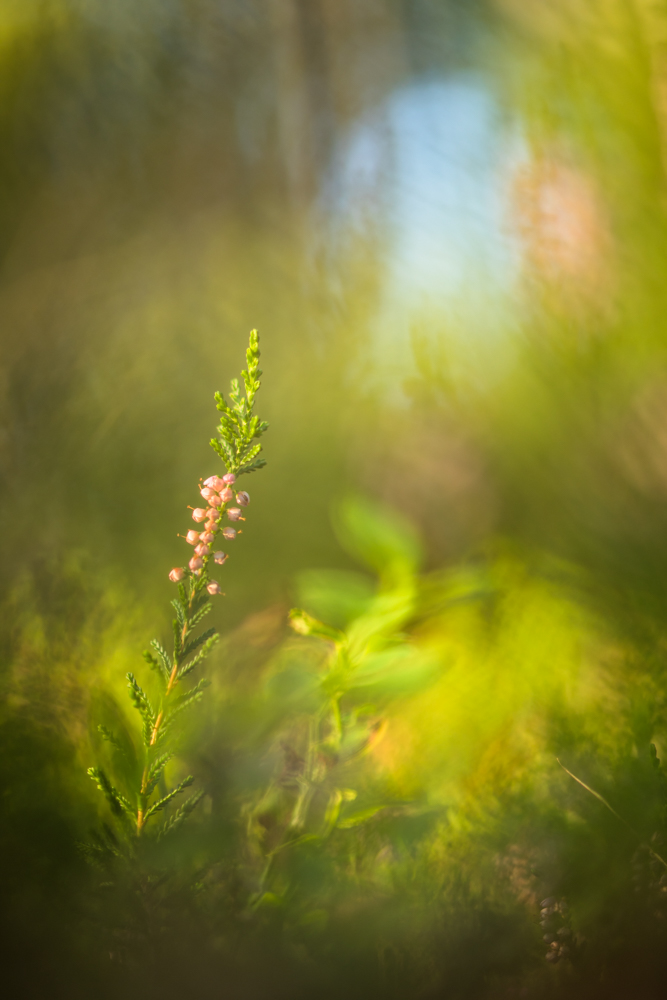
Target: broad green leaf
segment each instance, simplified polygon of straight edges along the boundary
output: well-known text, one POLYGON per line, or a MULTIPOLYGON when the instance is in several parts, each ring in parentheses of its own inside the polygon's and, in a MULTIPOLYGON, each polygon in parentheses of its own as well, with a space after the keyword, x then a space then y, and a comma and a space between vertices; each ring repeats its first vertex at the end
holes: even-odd
POLYGON ((398 572, 414 572, 419 566, 422 556, 421 546, 417 532, 409 520, 397 511, 357 496, 349 496, 342 501, 334 508, 333 517, 334 528, 341 544, 351 555, 376 572, 393 576, 398 572))
POLYGON ((317 618, 336 628, 344 628, 352 621, 367 612, 374 598, 377 587, 372 578, 359 573, 337 570, 308 570, 299 574, 296 581, 300 605, 317 618))

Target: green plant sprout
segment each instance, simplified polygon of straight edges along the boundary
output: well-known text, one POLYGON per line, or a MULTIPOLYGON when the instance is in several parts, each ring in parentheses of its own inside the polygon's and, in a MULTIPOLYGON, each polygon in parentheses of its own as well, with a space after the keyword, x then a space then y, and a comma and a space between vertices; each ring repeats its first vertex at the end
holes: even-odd
POLYGON ((419 545, 408 524, 371 504, 350 498, 339 509, 339 530, 347 536, 348 545, 360 561, 379 573, 379 587, 366 593, 351 621, 343 629, 327 625, 300 607, 289 612, 289 623, 294 632, 313 641, 324 654, 312 685, 307 685, 309 708, 290 730, 283 731, 280 745, 284 759, 258 801, 248 811, 248 833, 263 867, 253 899, 254 907, 275 906, 286 890, 284 871, 276 871, 277 861, 293 848, 323 846, 336 831, 346 831, 364 826, 388 808, 401 808, 385 798, 353 806, 359 791, 351 786, 359 776, 357 764, 383 737, 387 723, 380 706, 393 694, 429 685, 435 676, 433 660, 427 651, 410 642, 404 630, 414 618, 418 600, 417 566, 419 559, 419 545))
MULTIPOLYGON (((200 485, 200 493, 207 506, 192 509, 192 520, 203 525, 203 531, 189 530, 184 538, 195 549, 186 567, 174 567, 169 574, 170 580, 178 584, 178 596, 172 602, 176 615, 173 621, 173 651, 170 655, 158 639, 151 641, 152 650, 143 652, 145 660, 158 677, 161 690, 158 701, 154 705, 132 672, 127 674, 129 696, 141 719, 141 750, 133 787, 123 792, 114 784, 101 766, 92 767, 87 771, 104 795, 113 815, 131 838, 142 837, 148 823, 171 807, 157 834, 161 837, 177 828, 193 810, 203 795, 200 789, 175 808, 177 797, 194 783, 191 774, 170 788, 165 785, 165 768, 176 755, 177 724, 184 712, 198 703, 210 682, 205 677, 186 688, 183 682, 205 661, 219 637, 214 627, 195 634, 212 607, 210 597, 222 593, 219 583, 208 575, 211 564, 222 566, 228 558, 223 551, 214 549, 219 536, 230 542, 238 535, 233 523, 246 520, 242 515, 250 500, 248 492, 233 489, 237 477, 260 468, 267 463, 258 456, 263 446, 257 442, 269 425, 253 414, 255 396, 260 386, 258 331, 252 330, 246 354, 247 369, 241 372, 246 396, 241 395, 238 378, 231 381, 230 407, 220 392, 215 394, 216 406, 222 415, 217 437, 210 444, 224 462, 227 472, 221 477, 213 475, 200 485)), ((129 747, 104 725, 97 728, 116 754, 127 756, 129 747)), ((108 838, 100 850, 108 850, 115 838, 108 838)))

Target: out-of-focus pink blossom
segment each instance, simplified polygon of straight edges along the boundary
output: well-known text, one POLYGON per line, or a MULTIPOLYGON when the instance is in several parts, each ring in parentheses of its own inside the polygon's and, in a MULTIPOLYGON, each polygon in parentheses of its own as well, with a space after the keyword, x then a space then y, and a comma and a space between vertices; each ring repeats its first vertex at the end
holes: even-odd
POLYGON ((209 520, 214 519, 218 517, 220 512, 214 507, 209 507, 206 511, 206 515, 209 520))
POLYGON ((214 560, 216 564, 222 565, 227 560, 228 556, 224 552, 220 551, 216 551, 213 555, 214 560))
POLYGON ((207 586, 207 590, 209 594, 214 595, 222 593, 220 585, 217 581, 211 581, 207 586))
POLYGON ((230 540, 236 538, 236 530, 230 527, 226 527, 222 529, 222 534, 224 538, 230 540))
POLYGON ((192 513, 192 517, 196 522, 200 522, 206 519, 206 510, 199 508, 195 508, 192 513))
POLYGON ((203 560, 197 556, 193 556, 190 560, 188 565, 191 571, 197 571, 201 569, 203 565, 203 560))
POLYGON ((248 505, 250 500, 249 494, 246 491, 242 491, 236 494, 236 500, 240 505, 244 507, 248 505))
POLYGON ((228 518, 232 521, 245 520, 242 517, 242 512, 240 508, 231 508, 227 510, 227 514, 228 518))
POLYGON ((199 543, 195 548, 195 552, 197 556, 203 557, 208 555, 209 549, 208 545, 204 543, 199 543))
POLYGON ((224 488, 225 484, 223 480, 216 475, 210 477, 204 482, 204 486, 212 489, 219 492, 224 488))
POLYGON ((227 473, 222 477, 224 482, 230 485, 234 483, 236 479, 235 475, 231 473, 227 473))
POLYGON ((202 497, 210 502, 212 498, 216 495, 215 491, 209 487, 204 487, 199 491, 202 497))
POLYGON ((523 162, 515 176, 514 189, 515 211, 523 244, 525 264, 557 292, 558 307, 576 310, 588 305, 607 307, 613 298, 613 228, 602 192, 592 173, 573 167, 554 149, 549 156, 546 148, 541 156, 523 162))
POLYGON ((216 521, 212 520, 208 520, 204 526, 207 533, 212 533, 216 531, 218 526, 216 521))
POLYGON ((224 487, 220 492, 221 501, 226 502, 232 500, 234 494, 230 487, 224 487))
POLYGON ((209 498, 209 502, 211 506, 217 508, 221 507, 223 502, 220 497, 216 494, 215 494, 209 498))
POLYGON ((199 541, 200 533, 193 530, 189 530, 186 535, 186 540, 189 544, 194 545, 199 541))
POLYGON ((207 530, 203 532, 200 536, 200 541, 208 545, 213 541, 215 536, 213 532, 207 530))
POLYGON ((175 567, 170 571, 169 576, 169 580, 173 582, 177 582, 181 581, 184 577, 185 573, 184 569, 179 567, 175 567))

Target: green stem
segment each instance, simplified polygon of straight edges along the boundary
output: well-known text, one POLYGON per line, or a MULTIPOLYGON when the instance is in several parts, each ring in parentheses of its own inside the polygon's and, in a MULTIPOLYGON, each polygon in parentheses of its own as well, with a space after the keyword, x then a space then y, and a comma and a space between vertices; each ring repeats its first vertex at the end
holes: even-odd
POLYGON ((634 836, 642 846, 646 847, 650 854, 667 869, 667 862, 647 844, 642 839, 638 832, 634 830, 626 820, 618 813, 613 808, 601 794, 597 792, 570 771, 556 758, 557 761, 561 767, 568 775, 602 803, 634 836))

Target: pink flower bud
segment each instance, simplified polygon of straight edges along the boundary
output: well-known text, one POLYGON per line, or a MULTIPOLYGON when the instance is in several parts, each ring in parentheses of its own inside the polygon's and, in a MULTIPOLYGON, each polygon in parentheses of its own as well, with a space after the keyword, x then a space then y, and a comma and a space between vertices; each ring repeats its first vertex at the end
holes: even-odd
POLYGON ((207 586, 207 590, 209 594, 214 595, 222 593, 221 588, 217 581, 211 581, 207 586))
POLYGON ((214 560, 216 564, 221 565, 225 562, 228 557, 225 553, 221 551, 216 551, 213 555, 214 560))
POLYGON ((194 555, 190 560, 188 565, 191 571, 196 571, 201 569, 203 565, 202 559, 194 555))
POLYGON ((231 488, 225 486, 220 492, 220 497, 223 502, 229 502, 233 497, 233 492, 231 488))
POLYGON ((197 556, 204 557, 208 555, 209 549, 207 544, 200 543, 196 546, 194 550, 197 556))
POLYGON ((224 488, 225 484, 223 480, 216 475, 210 477, 204 482, 204 486, 212 489, 219 492, 224 488))
POLYGON ((217 508, 221 507, 223 502, 218 494, 214 494, 208 498, 211 506, 217 508))
POLYGON ((179 582, 184 578, 185 572, 183 568, 178 567, 171 570, 169 574, 169 580, 173 582, 179 582))
POLYGON ((236 479, 235 475, 231 473, 227 473, 222 477, 224 482, 230 485, 234 483, 236 479))
POLYGON ((213 532, 207 530, 200 535, 200 540, 207 545, 213 542, 215 536, 213 532))
POLYGON ((199 508, 195 508, 192 513, 192 517, 196 522, 200 522, 206 519, 206 510, 199 508))
POLYGON ((185 536, 186 540, 189 544, 194 545, 199 541, 200 533, 193 530, 189 530, 185 536))
POLYGON ((244 507, 248 505, 250 500, 249 495, 246 491, 242 491, 236 494, 236 500, 240 505, 244 507))
POLYGON ((238 521, 241 517, 242 512, 240 508, 231 508, 227 510, 227 514, 228 518, 232 521, 238 521))
POLYGON ((206 515, 209 520, 214 519, 218 517, 220 513, 217 509, 213 507, 209 507, 206 511, 206 515))
POLYGON ((222 534, 224 538, 230 540, 236 538, 236 530, 230 527, 226 527, 222 530, 222 534))
POLYGON ((211 502, 212 497, 216 496, 215 491, 209 487, 205 487, 200 490, 201 496, 205 499, 211 502))
POLYGON ((212 520, 208 520, 204 526, 207 533, 214 533, 217 529, 218 526, 216 521, 212 520))

